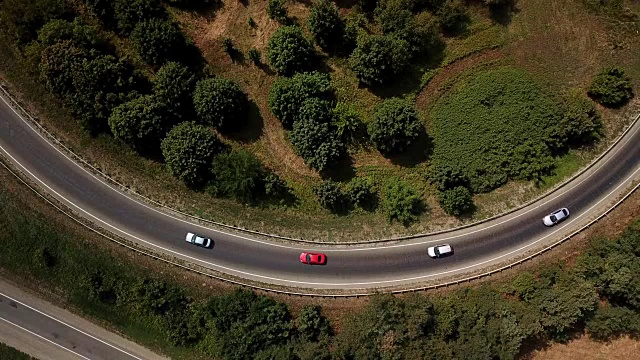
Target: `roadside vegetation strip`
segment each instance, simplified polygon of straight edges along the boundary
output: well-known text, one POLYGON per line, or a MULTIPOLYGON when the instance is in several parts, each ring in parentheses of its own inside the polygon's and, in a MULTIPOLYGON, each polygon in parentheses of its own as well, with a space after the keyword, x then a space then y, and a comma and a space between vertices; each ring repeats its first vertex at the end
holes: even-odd
POLYGON ((3 343, 0 343, 0 359, 5 360, 37 360, 37 359, 29 355, 7 345, 3 343))
POLYGON ((253 359, 281 357, 296 359, 345 358, 391 354, 405 358, 466 358, 472 355, 513 359, 533 344, 564 340, 587 329, 592 338, 605 341, 622 334, 637 334, 640 321, 640 283, 633 280, 633 274, 640 270, 640 218, 615 240, 593 238, 591 244, 571 267, 553 262, 520 274, 509 280, 496 282, 473 289, 467 288, 435 295, 415 294, 403 298, 377 294, 362 308, 327 319, 327 309, 314 305, 302 305, 294 312, 284 303, 249 291, 213 290, 174 269, 156 273, 154 265, 117 251, 109 251, 100 241, 39 205, 31 192, 7 182, 7 188, 18 187, 13 193, 0 188, 0 225, 4 230, 0 235, 4 251, 0 253, 0 267, 28 284, 38 283, 40 290, 52 291, 87 316, 99 319, 149 347, 161 350, 176 359, 218 358, 225 359, 253 359), (390 343, 383 341, 393 335, 396 340, 390 343))

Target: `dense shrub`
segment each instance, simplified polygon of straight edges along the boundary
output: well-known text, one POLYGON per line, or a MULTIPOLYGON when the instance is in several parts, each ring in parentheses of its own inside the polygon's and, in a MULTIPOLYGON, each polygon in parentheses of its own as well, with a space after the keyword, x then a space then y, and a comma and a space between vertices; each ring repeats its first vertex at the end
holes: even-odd
POLYGON ((349 58, 350 65, 361 83, 368 85, 380 85, 386 83, 395 78, 398 74, 402 72, 408 63, 409 54, 408 43, 404 40, 389 36, 375 35, 366 36, 364 35, 358 38, 357 46, 349 58))
POLYGON ((280 178, 277 174, 271 171, 267 171, 263 173, 263 178, 261 179, 265 195, 269 197, 283 197, 289 193, 289 189, 286 182, 280 178))
POLYGON ((342 211, 345 207, 346 200, 341 188, 339 184, 335 182, 330 180, 324 181, 313 189, 316 196, 319 202, 323 207, 332 211, 333 212, 338 212, 342 211))
POLYGON ((594 100, 607 107, 618 107, 627 103, 633 96, 633 90, 630 78, 626 76, 623 70, 616 67, 602 69, 601 71, 594 79, 588 91, 588 93, 594 100))
POLYGON ((337 6, 332 2, 328 0, 323 0, 313 5, 307 20, 308 27, 316 42, 323 50, 334 52, 340 48, 345 31, 345 23, 339 14, 337 6))
POLYGON ((290 140, 296 151, 311 168, 321 172, 327 169, 329 165, 333 163, 342 157, 344 153, 344 145, 331 128, 329 123, 321 123, 311 119, 300 119, 294 124, 292 132, 290 134, 290 140))
POLYGON ((169 171, 173 176, 182 181, 189 186, 198 186, 203 184, 209 177, 210 164, 214 156, 221 151, 222 145, 220 141, 210 130, 203 126, 192 122, 184 122, 171 129, 161 144, 162 153, 169 171))
POLYGON ((327 74, 314 72, 310 73, 300 73, 295 75, 291 78, 278 78, 273 84, 269 91, 268 104, 271 111, 283 124, 284 128, 291 128, 298 117, 300 107, 305 100, 312 98, 329 98, 332 90, 329 78, 327 74))
POLYGON ((347 188, 347 194, 351 202, 356 206, 364 208, 369 208, 376 204, 375 203, 377 199, 377 193, 374 187, 372 179, 368 177, 355 177, 348 183, 347 188))
POLYGON ((72 7, 68 1, 64 0, 4 0, 0 2, 0 22, 3 27, 3 31, 16 40, 21 45, 28 43, 36 38, 38 30, 49 21, 55 19, 68 19, 72 17, 73 11, 72 7))
POLYGON ((70 40, 76 45, 89 49, 103 47, 104 41, 100 36, 97 28, 84 24, 80 18, 76 18, 73 22, 61 19, 51 20, 38 31, 38 40, 44 48, 65 40, 70 40))
POLYGON ((466 12, 466 8, 461 0, 446 0, 439 10, 437 14, 439 19, 440 25, 444 31, 452 31, 456 29, 462 25, 466 20, 468 16, 466 12))
POLYGON ((84 1, 88 8, 90 13, 100 19, 103 23, 107 24, 111 24, 114 20, 114 11, 113 0, 86 0, 84 1))
POLYGON ((440 206, 448 215, 459 216, 467 212, 473 208, 473 202, 471 192, 465 187, 459 186, 452 189, 440 192, 439 197, 440 206))
POLYGON ((214 157, 211 168, 213 179, 207 190, 215 196, 228 196, 244 201, 250 201, 254 199, 257 194, 258 187, 263 173, 262 165, 258 159, 250 153, 244 150, 239 150, 223 153, 214 157))
POLYGON ((622 334, 636 332, 640 331, 640 318, 639 314, 625 307, 608 306, 599 306, 594 315, 586 324, 586 329, 591 337, 598 340, 605 341, 622 334))
POLYGON ((378 149, 384 154, 389 154, 401 152, 407 149, 419 136, 422 125, 418 117, 417 111, 409 101, 397 98, 392 98, 386 100, 375 108, 371 119, 368 125, 369 136, 378 149))
POLYGON ((289 21, 286 8, 284 4, 286 0, 268 0, 266 12, 267 11, 268 17, 282 24, 286 24, 289 21))
POLYGON ((268 42, 267 47, 267 58, 271 67, 275 69, 279 74, 290 76, 297 72, 301 72, 309 69, 314 55, 314 51, 312 45, 305 37, 301 29, 296 26, 283 26, 276 30, 268 42))
POLYGON ((82 63, 92 55, 90 51, 84 48, 79 46, 70 40, 65 40, 46 47, 42 53, 39 67, 40 79, 44 84, 47 90, 59 96, 65 96, 75 92, 74 77, 77 73, 81 71, 82 63))
POLYGON ((434 142, 433 163, 442 169, 450 169, 469 181, 468 187, 474 194, 489 191, 506 183, 509 178, 536 179, 541 175, 550 173, 554 165, 550 150, 546 144, 549 139, 548 129, 558 125, 562 119, 562 110, 550 95, 533 82, 525 72, 509 68, 504 68, 479 73, 457 84, 449 95, 437 102, 431 114, 434 142))
POLYGON ((427 50, 435 46, 438 39, 438 27, 437 20, 428 12, 423 12, 415 16, 411 11, 410 1, 386 1, 383 6, 379 7, 376 11, 376 17, 381 26, 384 33, 406 41, 409 46, 409 51, 412 56, 424 55, 427 50))
POLYGON ((156 97, 161 101, 174 117, 181 118, 192 109, 193 105, 192 96, 196 81, 194 74, 185 66, 176 62, 167 62, 158 70, 152 80, 153 90, 156 97))
POLYGON ((224 130, 230 130, 239 129, 246 121, 249 103, 247 95, 242 90, 235 82, 221 77, 200 80, 197 84, 193 97, 193 102, 198 116, 206 123, 217 127, 224 130))
POLYGON ((114 108, 108 120, 109 126, 114 136, 136 149, 143 152, 148 151, 157 151, 161 141, 174 124, 172 122, 172 117, 168 114, 164 104, 155 97, 151 95, 144 95, 118 106, 114 108))
POLYGON ((320 123, 333 124, 333 114, 332 103, 329 101, 324 99, 313 97, 303 101, 298 111, 298 120, 302 121, 303 120, 314 121, 320 123))
POLYGON ((114 16, 118 30, 124 34, 128 34, 132 32, 140 22, 148 21, 156 18, 160 18, 163 14, 163 8, 159 0, 113 0, 113 6, 114 16))
POLYGON ((296 321, 296 327, 301 338, 308 341, 316 341, 322 337, 330 336, 330 327, 329 322, 321 313, 321 307, 317 305, 306 305, 302 307, 296 321))
POLYGON ((333 126, 336 130, 337 135, 340 136, 343 141, 354 141, 360 134, 363 130, 363 124, 357 111, 349 104, 342 102, 338 102, 333 110, 332 123, 333 126))
POLYGON ((158 18, 149 19, 138 23, 133 30, 130 37, 133 47, 141 57, 145 61, 152 65, 159 66, 170 60, 178 58, 186 46, 185 38, 179 28, 172 23, 158 18))
POLYGON ((387 217, 390 222, 395 220, 405 225, 407 225, 417 220, 418 215, 422 212, 423 208, 422 200, 415 190, 406 183, 402 181, 396 181, 386 187, 383 201, 383 205, 387 217))

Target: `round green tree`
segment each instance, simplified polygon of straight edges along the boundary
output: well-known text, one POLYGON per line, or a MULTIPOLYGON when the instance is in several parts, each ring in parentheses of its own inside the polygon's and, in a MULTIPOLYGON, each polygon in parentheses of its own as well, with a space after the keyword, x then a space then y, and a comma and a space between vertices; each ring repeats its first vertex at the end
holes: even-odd
POLYGON ((198 186, 204 184, 209 177, 211 162, 215 154, 219 153, 222 148, 222 144, 218 138, 206 127, 192 122, 184 122, 171 129, 161 144, 162 153, 169 171, 173 176, 182 181, 189 186, 198 186))
POLYGON ((375 108, 374 112, 368 127, 368 131, 371 139, 379 150, 384 154, 389 154, 401 152, 405 150, 418 138, 422 125, 418 117, 417 112, 411 103, 406 100, 397 98, 392 98, 386 100, 375 108))
POLYGON ((335 51, 340 47, 345 30, 345 23, 339 14, 337 6, 332 2, 328 0, 322 0, 312 6, 307 22, 309 30, 313 36, 317 44, 325 51, 335 51))
POLYGON ((170 119, 163 104, 156 97, 149 95, 144 95, 118 106, 114 108, 108 120, 109 126, 114 136, 128 144, 135 149, 143 151, 150 150, 157 150, 161 141, 164 137, 171 126, 170 119))
POLYGON ((358 37, 357 47, 352 53, 349 59, 350 66, 356 74, 360 82, 369 85, 380 85, 390 81, 398 74, 402 72, 408 63, 409 55, 409 51, 408 43, 404 40, 389 36, 377 35, 371 35, 358 37))
POLYGON ((158 66, 171 59, 178 57, 185 47, 185 40, 181 31, 177 26, 170 22, 158 18, 154 18, 149 20, 143 21, 137 24, 130 36, 133 48, 138 52, 142 59, 152 65, 158 66))
POLYGON ((246 121, 248 106, 248 100, 247 96, 235 82, 220 77, 206 79, 200 80, 196 85, 193 97, 193 102, 198 116, 205 122, 220 129, 227 130, 237 129, 246 121))
POLYGON ((633 96, 633 90, 630 78, 626 76, 623 70, 616 67, 603 69, 594 79, 588 91, 588 95, 601 104, 608 107, 619 107, 627 103, 633 96))
POLYGON ((329 165, 333 163, 343 155, 344 151, 344 145, 331 129, 329 123, 321 123, 311 119, 301 119, 296 122, 290 135, 290 140, 296 151, 305 161, 310 167, 319 171, 323 171, 327 169, 329 165))
POLYGON ((157 71, 152 81, 153 89, 154 93, 158 99, 162 101, 175 117, 180 117, 192 107, 192 95, 195 85, 195 77, 191 71, 185 66, 176 62, 167 62, 157 71))
POLYGON ((299 73, 290 78, 283 77, 276 79, 269 91, 268 104, 271 111, 283 124, 284 128, 291 128, 298 117, 300 107, 305 100, 316 97, 321 98, 328 98, 331 91, 330 77, 326 74, 315 72, 310 73, 299 73))
POLYGON ((285 26, 279 28, 268 41, 267 50, 267 56, 270 66, 276 70, 279 74, 290 76, 297 72, 301 72, 309 68, 311 62, 314 54, 312 45, 305 37, 301 29, 296 26, 285 26))

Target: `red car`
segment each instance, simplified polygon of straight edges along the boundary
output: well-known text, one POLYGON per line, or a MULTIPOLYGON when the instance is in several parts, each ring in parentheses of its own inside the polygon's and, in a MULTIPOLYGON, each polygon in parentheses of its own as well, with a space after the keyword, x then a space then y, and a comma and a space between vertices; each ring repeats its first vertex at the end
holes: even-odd
POLYGON ((309 253, 303 252, 300 256, 300 261, 305 264, 314 265, 322 265, 326 263, 326 255, 319 253, 309 253))

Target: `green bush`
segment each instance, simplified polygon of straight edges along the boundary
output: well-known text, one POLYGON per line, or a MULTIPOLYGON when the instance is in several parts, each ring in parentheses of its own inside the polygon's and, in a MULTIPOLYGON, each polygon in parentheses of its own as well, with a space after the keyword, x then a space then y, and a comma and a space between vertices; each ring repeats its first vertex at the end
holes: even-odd
POLYGON ((262 182, 264 189, 264 194, 269 197, 281 197, 285 196, 289 193, 289 189, 286 182, 280 178, 277 174, 271 171, 266 171, 263 175, 262 182))
POLYGON ((333 110, 332 123, 333 126, 336 130, 337 135, 340 136, 343 141, 355 141, 363 131, 363 124, 357 111, 349 104, 342 102, 338 102, 333 110))
POLYGON ((339 184, 335 182, 330 180, 325 180, 320 185, 316 186, 313 190, 319 202, 323 207, 332 211, 333 212, 339 212, 344 210, 346 204, 346 200, 341 188, 339 184))
POLYGON ((452 31, 458 28, 465 22, 468 17, 465 6, 461 0, 446 0, 438 12, 438 16, 440 24, 443 30, 448 31, 452 31))
POLYGON ((186 42, 182 33, 178 27, 172 23, 158 18, 148 20, 137 23, 130 36, 133 48, 137 51, 141 58, 148 63, 155 66, 159 66, 172 59, 177 59, 186 47, 186 42))
POLYGON ((171 113, 175 118, 181 118, 192 110, 193 106, 192 94, 195 88, 196 78, 192 72, 185 66, 176 62, 167 62, 158 70, 152 80, 153 90, 155 95, 171 113))
POLYGON ((267 47, 267 58, 271 67, 279 74, 289 76, 309 69, 314 55, 313 45, 306 39, 301 29, 296 26, 284 26, 277 29, 268 42, 267 47))
POLYGON ((419 136, 422 125, 418 117, 417 111, 409 101, 397 98, 392 98, 386 100, 375 108, 371 119, 368 125, 369 136, 379 151, 386 155, 405 151, 419 136))
POLYGON ((269 91, 268 101, 269 109, 283 124, 284 128, 291 128, 298 117, 300 107, 305 100, 312 98, 329 98, 332 90, 329 76, 325 74, 316 72, 310 73, 299 73, 290 78, 283 77, 276 79, 269 91))
POLYGON ((268 0, 267 7, 267 13, 270 18, 282 24, 288 23, 289 19, 287 14, 287 10, 284 4, 286 0, 268 0))
POLYGON ((262 165, 258 159, 250 153, 244 150, 240 150, 223 153, 214 157, 211 168, 213 180, 206 189, 215 196, 229 196, 245 202, 251 201, 257 196, 257 189, 262 178, 263 170, 262 165))
POLYGON ((383 205, 388 220, 391 222, 395 220, 405 225, 405 226, 417 220, 418 216, 423 210, 423 203, 421 198, 413 188, 403 181, 395 181, 386 187, 385 195, 383 199, 383 205))
POLYGON ((203 126, 192 122, 184 122, 171 129, 161 144, 162 153, 169 171, 173 176, 182 181, 189 186, 198 186, 204 184, 209 177, 210 164, 214 156, 222 150, 222 143, 210 130, 203 126))
POLYGON ((640 330, 640 316, 636 312, 624 307, 608 306, 599 306, 594 315, 586 324, 586 329, 590 337, 601 341, 605 341, 625 333, 636 332, 640 330))
POLYGON ((443 169, 449 169, 456 172, 461 179, 469 179, 468 188, 474 193, 480 193, 492 190, 506 183, 510 178, 527 179, 534 179, 543 174, 549 174, 554 166, 550 150, 546 143, 550 141, 547 129, 557 126, 562 120, 562 110, 558 103, 523 72, 509 67, 479 73, 456 84, 449 94, 437 102, 431 113, 434 148, 432 162, 443 169))
POLYGON ((230 80, 220 77, 198 80, 193 97, 196 112, 201 119, 206 123, 223 130, 235 130, 240 128, 246 121, 249 104, 248 97, 236 83, 230 80))
POLYGON ((357 46, 350 56, 349 63, 352 69, 356 74, 359 81, 367 85, 382 85, 394 79, 400 73, 404 70, 408 63, 409 55, 409 47, 407 42, 403 40, 388 36, 376 35, 363 36, 358 37, 357 46))
POLYGON ((327 51, 334 52, 340 49, 345 32, 345 23, 339 14, 339 10, 335 4, 328 0, 323 0, 313 5, 307 20, 308 27, 316 42, 323 50, 327 51))
POLYGON ((113 5, 114 16, 118 30, 124 34, 130 34, 137 26, 141 22, 153 20, 159 21, 163 14, 164 10, 159 0, 113 0, 113 5))
POLYGON ((447 214, 455 216, 459 216, 469 211, 473 208, 473 202, 472 195, 466 187, 459 186, 452 189, 441 192, 440 191, 439 198, 440 205, 447 214))
POLYGON ((114 21, 114 11, 113 0, 86 0, 84 1, 88 8, 90 13, 100 19, 103 23, 108 24, 112 24, 114 21))
POLYGON ((306 305, 302 307, 296 321, 296 327, 301 338, 308 341, 316 341, 322 337, 326 337, 330 335, 330 328, 328 320, 321 314, 321 307, 317 305, 306 305))
POLYGON ((55 19, 50 21, 41 28, 38 32, 38 40, 44 48, 65 40, 70 40, 77 45, 89 49, 96 48, 104 46, 104 41, 100 36, 97 28, 84 24, 80 18, 76 18, 73 22, 61 19, 55 19))
POLYGON ((39 66, 40 79, 44 84, 47 90, 58 96, 64 96, 69 95, 75 92, 74 79, 75 74, 81 71, 83 61, 93 55, 86 49, 81 47, 69 40, 65 40, 56 43, 43 50, 39 66))
POLYGON ((343 156, 345 150, 344 145, 336 135, 328 123, 321 123, 311 119, 299 119, 294 125, 289 138, 298 155, 300 155, 309 166, 314 169, 321 172, 327 169, 331 164, 335 162, 343 156))
POLYGON ((114 136, 123 141, 137 150, 144 152, 150 150, 152 151, 159 150, 159 145, 173 125, 172 118, 168 115, 163 103, 153 96, 149 95, 144 95, 118 106, 114 108, 108 120, 109 126, 114 136))
POLYGON ((347 194, 351 202, 356 206, 363 208, 370 208, 374 206, 376 202, 377 198, 377 193, 374 186, 372 179, 368 177, 355 177, 348 183, 347 188, 347 194))
POLYGON ((303 101, 301 105, 298 110, 298 121, 314 121, 320 123, 333 124, 333 113, 332 104, 329 100, 313 97, 303 101))
POLYGON ((588 91, 588 95, 596 101, 607 107, 619 107, 627 103, 633 96, 633 89, 630 78, 626 75, 622 69, 615 67, 602 69, 601 71, 594 79, 588 91))

